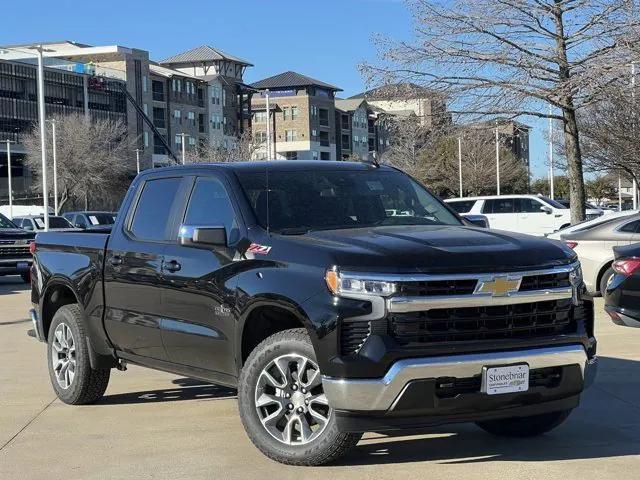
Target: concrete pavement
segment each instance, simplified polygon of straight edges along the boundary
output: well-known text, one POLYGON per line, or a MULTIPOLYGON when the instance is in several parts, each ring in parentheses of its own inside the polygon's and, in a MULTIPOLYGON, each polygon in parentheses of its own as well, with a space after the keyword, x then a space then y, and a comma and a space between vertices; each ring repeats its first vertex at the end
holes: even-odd
POLYGON ((601 299, 597 305, 597 328, 601 364, 597 383, 585 395, 582 404, 562 427, 540 438, 514 441, 495 438, 470 425, 444 426, 421 431, 416 436, 367 434, 354 451, 338 465, 318 468, 287 467, 268 460, 253 447, 242 429, 233 391, 164 373, 133 367, 126 372, 114 371, 105 398, 94 406, 70 407, 55 399, 48 377, 44 345, 27 336, 29 293, 18 277, 0 277, 0 479, 166 479, 290 479, 428 478, 433 479, 602 479, 633 478, 640 476, 640 331, 613 325, 603 313, 601 299))

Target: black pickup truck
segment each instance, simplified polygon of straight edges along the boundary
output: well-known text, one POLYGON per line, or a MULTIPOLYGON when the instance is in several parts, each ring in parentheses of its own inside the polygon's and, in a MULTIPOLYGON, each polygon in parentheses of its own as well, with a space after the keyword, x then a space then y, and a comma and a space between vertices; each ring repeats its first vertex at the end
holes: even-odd
POLYGON ((513 436, 538 435, 558 426, 578 404, 581 393, 592 381, 597 363, 592 301, 585 296, 580 266, 574 252, 559 242, 475 227, 466 222, 412 178, 393 168, 364 163, 298 161, 181 166, 144 172, 133 181, 111 233, 39 233, 32 270, 33 336, 47 343, 50 377, 57 396, 69 405, 96 402, 106 391, 111 369, 131 363, 237 388, 240 416, 250 438, 263 453, 282 463, 315 466, 335 460, 358 442, 363 432, 406 429, 451 422, 475 422, 490 433, 513 436))
POLYGON ((20 275, 24 282, 30 283, 30 270, 32 262, 32 256, 30 250, 30 245, 35 238, 35 234, 23 230, 19 228, 11 221, 4 216, 0 214, 0 276, 11 275, 20 275))

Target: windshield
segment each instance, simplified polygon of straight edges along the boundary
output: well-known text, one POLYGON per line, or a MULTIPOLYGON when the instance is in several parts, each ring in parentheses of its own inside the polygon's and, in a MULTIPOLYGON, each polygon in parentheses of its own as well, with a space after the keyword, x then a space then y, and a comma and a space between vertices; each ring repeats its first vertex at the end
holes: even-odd
POLYGON ((555 208, 560 209, 567 209, 568 205, 566 206, 563 204, 559 202, 543 196, 538 196, 538 198, 542 201, 555 208))
POLYGON ((268 210, 270 230, 276 233, 289 234, 300 234, 313 230, 319 230, 404 225, 462 225, 458 218, 425 189, 408 176, 396 171, 348 171, 344 171, 279 172, 269 177, 269 205, 267 210, 266 179, 264 172, 252 173, 238 172, 239 180, 261 226, 266 227, 268 210))
MULTIPOLYGON (((49 228, 53 229, 58 228, 72 228, 71 224, 65 219, 63 217, 49 216, 49 228)), ((33 220, 38 230, 43 230, 45 227, 44 217, 35 217, 33 220)))
POLYGON ((4 228, 6 229, 10 228, 14 229, 18 227, 14 224, 8 219, 1 214, 0 215, 0 228, 4 228))

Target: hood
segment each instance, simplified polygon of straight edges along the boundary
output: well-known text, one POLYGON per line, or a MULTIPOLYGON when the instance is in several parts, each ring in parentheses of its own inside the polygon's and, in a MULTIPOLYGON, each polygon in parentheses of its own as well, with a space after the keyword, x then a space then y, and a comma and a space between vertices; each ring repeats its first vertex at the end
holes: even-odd
POLYGON ((0 239, 5 240, 10 240, 14 239, 18 240, 23 239, 34 239, 36 234, 17 228, 2 228, 0 231, 0 239))
POLYGON ((549 267, 570 263, 576 259, 576 254, 561 242, 522 234, 479 228, 459 226, 399 226, 310 232, 303 236, 291 238, 295 241, 317 248, 328 250, 337 265, 345 269, 357 269, 361 271, 450 273, 455 272, 494 272, 549 267))

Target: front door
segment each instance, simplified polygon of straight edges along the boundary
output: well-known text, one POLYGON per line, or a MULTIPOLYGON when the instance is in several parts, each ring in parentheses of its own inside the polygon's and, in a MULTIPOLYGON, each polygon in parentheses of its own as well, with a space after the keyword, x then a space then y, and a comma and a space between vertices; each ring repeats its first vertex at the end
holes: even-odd
POLYGON ((554 217, 553 213, 548 213, 540 209, 546 206, 549 210, 551 207, 542 203, 539 200, 530 198, 518 198, 516 204, 516 209, 519 215, 519 219, 518 223, 520 232, 535 235, 542 235, 553 232, 554 217))
MULTIPOLYGON (((163 272, 162 307, 164 314, 162 322, 162 334, 169 360, 174 363, 230 375, 236 371, 233 350, 236 319, 235 300, 236 281, 234 257, 236 244, 240 238, 240 226, 233 200, 229 194, 224 179, 213 175, 197 177, 194 181, 187 208, 181 225, 193 227, 225 227, 229 247, 201 248, 176 244, 166 246, 163 272)), ((172 233, 177 239, 177 230, 172 233)))
POLYGON ((180 194, 184 180, 178 177, 151 179, 140 186, 137 200, 132 203, 128 217, 114 226, 105 259, 105 329, 114 346, 122 352, 155 359, 166 360, 166 352, 162 343, 160 328, 163 315, 161 300, 161 270, 165 248, 170 241, 169 233, 178 221, 176 214, 181 208, 180 194))

